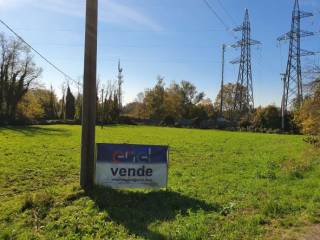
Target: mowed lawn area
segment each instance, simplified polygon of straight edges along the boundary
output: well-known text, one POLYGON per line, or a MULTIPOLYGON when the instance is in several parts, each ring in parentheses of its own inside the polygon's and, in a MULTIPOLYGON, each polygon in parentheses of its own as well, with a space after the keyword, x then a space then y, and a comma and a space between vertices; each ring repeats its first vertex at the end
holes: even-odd
POLYGON ((96 188, 86 194, 79 187, 80 145, 81 127, 75 126, 54 125, 50 126, 16 127, 0 128, 0 239, 224 239, 303 239, 317 227, 320 222, 320 158, 317 150, 303 142, 303 136, 274 135, 249 133, 136 126, 113 126, 102 129, 97 127, 97 142, 114 143, 159 144, 170 145, 169 185, 167 190, 155 191, 118 191, 101 188, 96 188))

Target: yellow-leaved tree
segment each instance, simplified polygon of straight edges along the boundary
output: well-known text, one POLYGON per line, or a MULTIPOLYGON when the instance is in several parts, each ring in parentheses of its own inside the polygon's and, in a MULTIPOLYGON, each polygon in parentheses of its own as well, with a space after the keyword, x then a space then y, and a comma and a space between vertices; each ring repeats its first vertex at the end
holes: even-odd
POLYGON ((317 79, 310 84, 310 94, 305 100, 302 106, 296 114, 295 119, 297 121, 301 128, 303 133, 305 134, 314 135, 320 135, 320 79, 317 79))
POLYGON ((19 119, 33 120, 42 118, 44 115, 44 109, 41 104, 39 97, 37 96, 35 91, 29 91, 22 99, 18 105, 17 109, 17 113, 19 117, 19 119))

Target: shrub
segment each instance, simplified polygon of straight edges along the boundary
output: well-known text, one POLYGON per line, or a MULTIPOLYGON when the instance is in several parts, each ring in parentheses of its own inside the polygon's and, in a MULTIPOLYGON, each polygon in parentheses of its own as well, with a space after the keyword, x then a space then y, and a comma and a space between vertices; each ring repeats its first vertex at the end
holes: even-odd
POLYGON ((162 122, 161 126, 162 125, 169 126, 174 126, 175 124, 175 118, 173 116, 169 115, 167 115, 162 122))
POLYGON ((306 142, 313 145, 314 146, 318 148, 320 148, 320 136, 310 136, 312 135, 305 137, 304 140, 306 142))
POLYGON ((253 115, 253 119, 252 123, 255 128, 262 128, 273 129, 277 129, 281 128, 281 118, 280 109, 274 106, 271 105, 264 108, 260 107, 256 109, 255 113, 253 115))
POLYGON ((247 129, 251 124, 250 120, 246 118, 242 119, 241 119, 239 123, 240 128, 242 128, 247 129))

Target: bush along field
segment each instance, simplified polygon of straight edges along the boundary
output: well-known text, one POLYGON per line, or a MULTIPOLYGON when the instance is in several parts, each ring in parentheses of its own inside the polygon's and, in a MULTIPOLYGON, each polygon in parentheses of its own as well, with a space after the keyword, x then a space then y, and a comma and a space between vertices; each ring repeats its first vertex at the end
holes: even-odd
POLYGON ((81 127, 77 126, 62 126, 9 127, 0 129, 0 239, 224 239, 303 239, 316 230, 320 223, 320 166, 319 151, 303 141, 303 136, 247 133, 133 126, 115 126, 102 129, 97 128, 97 142, 116 143, 161 144, 170 146, 169 189, 160 191, 114 190, 98 187, 85 194, 79 186, 80 140, 81 127))

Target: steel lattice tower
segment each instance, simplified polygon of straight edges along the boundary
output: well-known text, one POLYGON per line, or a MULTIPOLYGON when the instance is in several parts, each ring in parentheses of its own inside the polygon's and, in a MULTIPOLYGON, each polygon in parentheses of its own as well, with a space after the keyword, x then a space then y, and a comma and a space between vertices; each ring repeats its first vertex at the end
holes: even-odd
POLYGON ((295 0, 294 7, 292 14, 291 30, 287 33, 278 38, 278 41, 284 41, 289 40, 289 52, 287 66, 285 74, 283 74, 283 87, 282 106, 283 119, 289 105, 298 104, 295 106, 301 106, 303 99, 303 86, 301 66, 301 57, 304 56, 314 55, 314 52, 307 51, 300 48, 301 41, 301 37, 313 36, 315 34, 313 32, 303 31, 300 27, 301 18, 310 17, 314 15, 308 12, 300 11, 299 2, 298 0, 295 0))
POLYGON ((253 82, 252 74, 251 57, 251 46, 254 45, 260 44, 260 42, 255 40, 251 39, 251 28, 248 9, 246 9, 244 21, 242 25, 234 29, 234 31, 242 32, 242 39, 235 44, 231 46, 234 48, 241 48, 241 57, 231 62, 233 64, 239 64, 239 70, 237 82, 235 91, 235 95, 234 110, 243 113, 247 113, 251 111, 254 107, 253 82))

